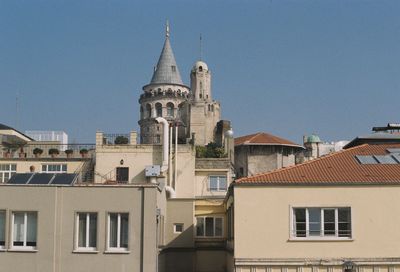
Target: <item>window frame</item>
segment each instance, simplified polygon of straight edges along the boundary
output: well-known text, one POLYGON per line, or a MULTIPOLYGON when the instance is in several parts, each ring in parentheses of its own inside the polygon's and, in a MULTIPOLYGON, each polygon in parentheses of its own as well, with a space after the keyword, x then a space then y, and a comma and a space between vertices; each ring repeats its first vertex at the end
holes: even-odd
POLYGON ((289 240, 298 241, 317 240, 332 240, 353 241, 354 234, 353 211, 350 205, 346 206, 290 206, 290 217, 289 240), (339 236, 339 222, 338 213, 339 209, 348 209, 350 213, 350 235, 345 237, 343 236, 339 236), (320 209, 320 235, 310 235, 309 209, 320 209), (296 222, 295 209, 305 209, 306 225, 305 236, 296 236, 296 222), (335 234, 333 235, 324 233, 325 229, 324 212, 324 211, 328 210, 335 210, 335 222, 334 220, 335 228, 335 234))
POLYGON ((1 163, 0 165, 0 183, 7 183, 10 178, 12 177, 12 175, 17 173, 17 164, 9 163, 1 163), (6 170, 1 169, 4 166, 9 166, 7 167, 10 169, 6 170), (5 179, 5 175, 8 174, 8 179, 6 182, 5 179))
POLYGON ((56 164, 58 163, 49 163, 45 164, 42 164, 41 167, 41 173, 46 173, 55 174, 62 173, 66 173, 68 172, 68 168, 67 164, 62 163, 56 164), (60 166, 60 170, 49 170, 49 166, 53 167, 54 166, 60 166), (42 169, 45 167, 45 170, 42 169))
POLYGON ((220 238, 224 238, 225 233, 224 228, 225 227, 224 216, 220 215, 209 215, 207 216, 197 216, 195 217, 196 221, 195 227, 194 229, 196 238, 209 239, 220 238), (208 236, 206 235, 207 231, 206 222, 206 218, 213 218, 213 234, 212 236, 208 236), (197 231, 198 225, 198 218, 202 218, 203 220, 203 235, 198 235, 197 231), (221 219, 221 235, 216 236, 215 234, 216 232, 216 219, 221 219))
POLYGON ((184 232, 184 223, 174 223, 173 226, 173 233, 176 234, 180 234, 184 232), (181 231, 177 231, 177 226, 181 226, 182 230, 181 231))
POLYGON ((208 190, 211 192, 226 192, 228 187, 228 176, 226 175, 220 174, 222 175, 209 175, 208 178, 208 190), (215 189, 211 188, 211 178, 212 178, 215 177, 217 178, 217 189, 215 189), (225 189, 221 189, 220 182, 220 178, 223 177, 225 178, 225 189))
POLYGON ((10 225, 11 223, 10 232, 10 244, 9 246, 10 250, 23 251, 36 251, 38 247, 38 232, 39 228, 38 224, 39 214, 37 211, 11 211, 10 217, 11 215, 10 225), (15 215, 16 213, 20 213, 24 214, 24 231, 23 244, 22 246, 14 245, 14 225, 15 219, 14 221, 15 215), (36 216, 36 226, 35 241, 36 245, 34 246, 27 246, 28 224, 28 213, 35 214, 36 216))
POLYGON ((3 214, 3 229, 4 245, 1 245, 0 243, 0 251, 2 251, 6 249, 7 237, 6 227, 7 225, 6 226, 7 220, 7 211, 4 209, 0 209, 0 214, 3 214))
POLYGON ((80 211, 75 213, 75 234, 74 251, 79 252, 97 252, 98 244, 98 232, 99 220, 98 212, 80 212, 80 211), (85 228, 86 236, 85 247, 80 247, 79 244, 79 216, 81 215, 85 215, 86 219, 86 224, 85 228), (90 215, 95 213, 96 217, 96 246, 94 247, 90 247, 90 215))
POLYGON ((107 223, 106 244, 106 253, 129 253, 130 249, 130 238, 131 232, 130 234, 131 222, 130 217, 131 217, 129 212, 107 212, 107 223), (121 233, 121 215, 126 215, 128 216, 127 237, 127 247, 121 247, 120 243, 121 233), (111 233, 111 225, 110 227, 111 222, 110 217, 113 213, 117 215, 117 247, 111 247, 110 245, 111 239, 110 241, 111 233))

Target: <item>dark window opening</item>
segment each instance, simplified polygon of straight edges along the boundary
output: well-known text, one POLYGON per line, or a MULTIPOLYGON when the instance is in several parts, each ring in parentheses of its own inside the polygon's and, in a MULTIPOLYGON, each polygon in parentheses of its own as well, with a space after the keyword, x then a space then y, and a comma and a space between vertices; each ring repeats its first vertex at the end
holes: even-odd
POLYGON ((127 183, 129 178, 129 168, 127 167, 117 167, 116 170, 116 178, 117 182, 122 183, 127 183))

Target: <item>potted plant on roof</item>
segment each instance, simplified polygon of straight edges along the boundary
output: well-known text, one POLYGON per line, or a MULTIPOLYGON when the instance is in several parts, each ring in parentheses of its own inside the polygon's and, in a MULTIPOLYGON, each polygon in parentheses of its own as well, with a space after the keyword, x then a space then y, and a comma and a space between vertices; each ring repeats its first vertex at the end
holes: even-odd
POLYGON ((84 148, 83 147, 80 151, 80 153, 82 157, 82 158, 86 158, 88 153, 88 150, 84 148))
POLYGON ((24 151, 23 147, 20 147, 19 158, 26 158, 26 153, 24 151))
POLYGON ((43 150, 39 148, 35 148, 34 150, 33 148, 33 153, 35 157, 35 158, 39 158, 43 152, 43 150))
POLYGON ((71 158, 73 154, 73 150, 72 149, 68 149, 64 151, 66 154, 67 158, 71 158))
POLYGON ((49 148, 49 155, 53 158, 57 156, 58 154, 59 156, 59 150, 55 148, 51 148, 50 150, 49 148))
POLYGON ((6 150, 5 148, 3 154, 4 158, 11 158, 11 153, 10 149, 7 148, 6 150))

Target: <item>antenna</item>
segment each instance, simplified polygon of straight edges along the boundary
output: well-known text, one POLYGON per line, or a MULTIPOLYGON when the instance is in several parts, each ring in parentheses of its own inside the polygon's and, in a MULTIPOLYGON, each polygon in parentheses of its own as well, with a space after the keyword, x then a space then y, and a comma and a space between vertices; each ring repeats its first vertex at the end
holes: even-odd
POLYGON ((199 56, 200 54, 199 59, 200 60, 202 60, 202 34, 200 33, 199 48, 199 56))

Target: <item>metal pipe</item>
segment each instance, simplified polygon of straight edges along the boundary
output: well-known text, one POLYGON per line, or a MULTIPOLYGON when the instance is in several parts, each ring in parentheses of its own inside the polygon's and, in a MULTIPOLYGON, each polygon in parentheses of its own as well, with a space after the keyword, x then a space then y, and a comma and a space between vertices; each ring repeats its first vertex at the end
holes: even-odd
POLYGON ((161 171, 164 172, 168 169, 169 165, 168 164, 169 158, 168 160, 169 140, 169 132, 168 130, 169 124, 166 119, 165 119, 161 117, 157 117, 155 120, 159 123, 162 123, 163 125, 163 160, 162 164, 161 171))
MULTIPOLYGON (((169 166, 172 166, 172 137, 173 136, 169 137, 169 155, 169 166)), ((168 174, 168 180, 167 185, 171 186, 172 182, 172 171, 171 167, 169 167, 168 174)), ((173 128, 174 127, 170 126, 170 135, 173 135, 173 128)))
POLYGON ((169 193, 169 197, 172 198, 176 198, 176 193, 174 189, 170 186, 165 186, 165 190, 169 193))
POLYGON ((177 161, 178 153, 178 127, 176 124, 175 129, 175 156, 174 173, 174 182, 173 187, 176 191, 177 175, 177 167, 178 159, 177 161))

